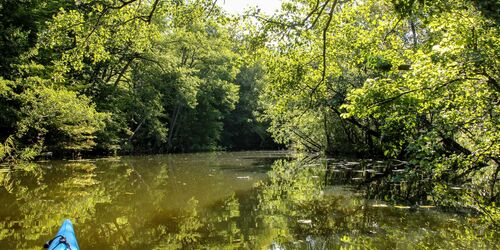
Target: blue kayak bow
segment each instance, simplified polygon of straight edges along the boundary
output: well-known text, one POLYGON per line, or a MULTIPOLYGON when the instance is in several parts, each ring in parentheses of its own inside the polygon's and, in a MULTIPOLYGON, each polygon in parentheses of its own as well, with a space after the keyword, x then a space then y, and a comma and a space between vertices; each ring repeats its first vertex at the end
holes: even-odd
POLYGON ((46 243, 44 247, 49 249, 50 250, 79 250, 79 247, 76 238, 73 226, 70 220, 68 219, 64 221, 57 234, 54 238, 46 243))

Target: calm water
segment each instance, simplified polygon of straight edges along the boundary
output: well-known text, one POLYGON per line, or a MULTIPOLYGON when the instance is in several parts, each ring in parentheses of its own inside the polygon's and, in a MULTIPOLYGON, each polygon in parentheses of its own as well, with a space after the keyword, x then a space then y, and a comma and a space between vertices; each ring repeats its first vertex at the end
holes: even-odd
POLYGON ((475 218, 440 212, 433 208, 407 208, 364 199, 350 187, 342 185, 327 185, 324 164, 299 161, 282 152, 240 152, 235 153, 214 153, 112 158, 83 161, 56 161, 40 163, 35 167, 22 170, 0 171, 0 249, 38 249, 57 232, 59 226, 66 217, 73 220, 81 249, 326 249, 440 249, 493 249, 498 241, 489 231, 475 232, 469 225, 480 222, 475 218))

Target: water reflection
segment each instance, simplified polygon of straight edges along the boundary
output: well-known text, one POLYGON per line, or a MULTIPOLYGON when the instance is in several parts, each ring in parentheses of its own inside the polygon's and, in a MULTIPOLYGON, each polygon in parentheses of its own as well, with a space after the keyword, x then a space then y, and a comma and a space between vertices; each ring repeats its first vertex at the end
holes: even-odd
MULTIPOLYGON (((81 249, 311 249, 369 248, 377 249, 400 248, 404 249, 441 248, 492 248, 499 243, 494 232, 475 232, 467 225, 474 219, 427 209, 410 210, 388 206, 379 202, 366 200, 346 185, 331 185, 332 175, 344 173, 334 171, 323 161, 292 160, 285 154, 277 152, 244 152, 240 153, 219 153, 166 156, 113 158, 84 161, 44 163, 30 171, 0 171, 0 180, 3 186, 0 190, 0 249, 39 249, 43 242, 53 235, 64 217, 74 220, 81 249)), ((344 162, 343 167, 350 167, 344 162)))

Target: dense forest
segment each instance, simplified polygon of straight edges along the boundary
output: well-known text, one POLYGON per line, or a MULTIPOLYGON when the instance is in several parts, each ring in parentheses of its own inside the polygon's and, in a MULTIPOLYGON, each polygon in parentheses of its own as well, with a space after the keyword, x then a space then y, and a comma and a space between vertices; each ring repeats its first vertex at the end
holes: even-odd
POLYGON ((210 1, 34 1, 5 1, 1 4, 2 30, 1 97, 1 139, 3 143, 1 158, 31 158, 43 152, 55 155, 75 157, 85 153, 108 154, 153 153, 270 147, 275 147, 266 130, 266 123, 256 122, 252 112, 257 109, 258 92, 262 85, 263 71, 257 63, 245 63, 243 59, 244 49, 238 46, 237 28, 231 28, 236 21, 225 15, 210 1))
POLYGON ((284 1, 281 9, 270 17, 252 8, 242 16, 232 16, 224 12, 214 0, 48 0, 1 0, 0 8, 0 161, 10 165, 47 156, 75 158, 90 155, 143 154, 221 150, 286 148, 334 155, 355 155, 406 161, 406 171, 401 176, 411 188, 403 195, 410 200, 422 200, 432 193, 437 205, 466 207, 480 212, 493 224, 499 224, 500 181, 500 4, 495 0, 306 0, 284 1))

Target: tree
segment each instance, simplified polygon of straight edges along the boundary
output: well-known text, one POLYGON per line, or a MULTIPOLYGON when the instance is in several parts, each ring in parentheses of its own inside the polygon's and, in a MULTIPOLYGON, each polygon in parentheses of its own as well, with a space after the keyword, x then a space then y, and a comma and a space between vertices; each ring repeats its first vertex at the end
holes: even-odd
POLYGON ((268 132, 266 131, 269 125, 263 122, 257 121, 255 116, 260 108, 258 104, 259 95, 262 90, 264 74, 261 65, 256 64, 252 66, 243 65, 234 82, 239 86, 239 101, 236 107, 224 120, 224 127, 222 137, 222 146, 232 149, 276 148, 276 144, 272 140, 268 132))
POLYGON ((265 54, 267 58, 268 82, 262 95, 264 106, 263 117, 270 120, 274 137, 279 140, 303 145, 307 148, 332 154, 347 146, 349 152, 370 151, 388 158, 411 160, 404 178, 411 181, 414 188, 421 191, 415 199, 426 199, 426 194, 434 193, 438 198, 449 194, 449 185, 464 186, 463 196, 453 202, 441 205, 463 204, 482 211, 497 221, 498 213, 495 208, 485 208, 498 202, 499 143, 498 118, 498 45, 499 29, 495 18, 483 14, 480 8, 470 1, 439 1, 431 3, 420 1, 386 1, 344 2, 328 1, 303 1, 283 4, 283 13, 272 18, 259 17, 271 33, 265 54))
POLYGON ((167 151, 191 151, 212 150, 219 149, 224 119, 235 106, 238 100, 238 87, 234 82, 238 69, 239 56, 234 50, 234 44, 229 32, 230 21, 222 14, 218 8, 213 6, 211 1, 199 1, 176 7, 172 25, 172 34, 167 41, 171 41, 167 50, 174 60, 173 66, 175 73, 167 76, 175 83, 169 88, 174 91, 165 91, 165 109, 168 113, 169 134, 167 144, 167 151))

